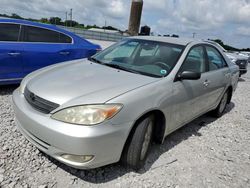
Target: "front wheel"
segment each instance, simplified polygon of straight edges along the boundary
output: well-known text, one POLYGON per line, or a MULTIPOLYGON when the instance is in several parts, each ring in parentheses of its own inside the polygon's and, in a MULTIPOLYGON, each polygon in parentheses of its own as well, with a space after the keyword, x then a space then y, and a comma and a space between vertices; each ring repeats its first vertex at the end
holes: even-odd
POLYGON ((226 108, 226 106, 228 102, 229 93, 230 92, 226 91, 223 96, 218 106, 217 107, 213 112, 212 110, 212 115, 219 118, 220 117, 222 116, 226 108))
POLYGON ((148 152, 149 148, 151 144, 153 129, 153 119, 152 117, 148 117, 144 119, 139 123, 129 139, 130 139, 125 148, 122 158, 122 162, 129 167, 133 168, 134 170, 138 170, 144 165, 148 152))

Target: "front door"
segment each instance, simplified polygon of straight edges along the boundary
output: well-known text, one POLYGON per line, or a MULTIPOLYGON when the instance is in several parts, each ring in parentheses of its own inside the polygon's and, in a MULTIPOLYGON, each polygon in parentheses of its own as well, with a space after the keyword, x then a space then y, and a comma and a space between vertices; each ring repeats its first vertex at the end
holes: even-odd
POLYGON ((210 108, 215 106, 216 105, 217 105, 228 86, 228 80, 230 76, 230 70, 226 62, 223 57, 220 53, 215 47, 206 45, 205 47, 208 59, 209 70, 206 74, 208 82, 209 80, 209 86, 208 84, 207 88, 209 95, 207 99, 208 100, 209 100, 211 104, 210 108))
POLYGON ((169 127, 170 131, 175 129, 181 126, 201 114, 207 109, 210 104, 210 102, 207 98, 209 94, 207 92, 207 88, 208 84, 207 75, 206 56, 204 48, 201 46, 194 46, 189 52, 178 73, 185 71, 201 72, 201 78, 197 80, 183 80, 174 82, 173 87, 174 96, 175 99, 173 108, 174 122, 170 128, 169 127))

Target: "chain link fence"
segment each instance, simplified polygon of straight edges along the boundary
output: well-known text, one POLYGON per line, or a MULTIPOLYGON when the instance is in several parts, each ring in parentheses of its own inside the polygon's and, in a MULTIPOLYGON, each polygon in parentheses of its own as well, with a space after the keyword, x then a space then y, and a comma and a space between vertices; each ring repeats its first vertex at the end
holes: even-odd
POLYGON ((114 42, 122 40, 122 39, 127 36, 122 35, 124 34, 118 33, 114 33, 102 32, 94 31, 78 28, 71 27, 59 26, 60 27, 64 29, 74 33, 81 37, 88 39, 102 40, 107 41, 112 41, 114 42))

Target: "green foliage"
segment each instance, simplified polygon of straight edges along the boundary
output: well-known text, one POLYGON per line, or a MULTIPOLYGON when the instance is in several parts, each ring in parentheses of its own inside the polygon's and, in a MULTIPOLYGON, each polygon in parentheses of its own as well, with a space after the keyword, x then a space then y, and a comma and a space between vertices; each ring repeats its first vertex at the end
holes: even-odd
POLYGON ((104 27, 106 26, 102 27, 102 29, 112 30, 116 31, 120 31, 116 28, 111 26, 108 26, 104 27))
POLYGON ((234 47, 224 44, 222 40, 220 39, 207 39, 215 42, 217 42, 219 44, 225 49, 229 51, 250 51, 250 48, 240 49, 234 47))
POLYGON ((97 28, 101 28, 99 26, 93 25, 88 25, 84 28, 86 29, 97 28))
POLYGON ((41 23, 45 23, 48 24, 49 22, 50 21, 46 18, 41 18, 40 21, 41 23))
POLYGON ((11 17, 17 19, 24 19, 22 17, 14 13, 12 13, 11 17))
POLYGON ((61 20, 61 18, 57 17, 50 17, 49 19, 49 23, 56 25, 62 25, 63 24, 61 20))
POLYGON ((0 17, 12 18, 17 19, 25 19, 20 16, 14 13, 10 14, 12 15, 2 14, 0 14, 0 17))
POLYGON ((171 37, 179 38, 179 35, 174 34, 173 33, 171 37))
POLYGON ((73 20, 72 21, 70 20, 66 20, 64 23, 65 26, 74 27, 78 26, 79 24, 79 23, 73 20))

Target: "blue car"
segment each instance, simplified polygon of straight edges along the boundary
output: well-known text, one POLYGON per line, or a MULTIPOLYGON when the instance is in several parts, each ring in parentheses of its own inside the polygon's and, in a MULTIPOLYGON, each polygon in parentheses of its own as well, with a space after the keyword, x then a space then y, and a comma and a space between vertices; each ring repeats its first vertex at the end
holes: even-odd
POLYGON ((90 57, 102 48, 98 45, 94 44, 70 32, 64 30, 55 26, 27 21, 12 19, 0 19, 0 85, 21 83, 19 82, 28 74, 33 71, 46 66, 57 63, 77 59, 90 57))

